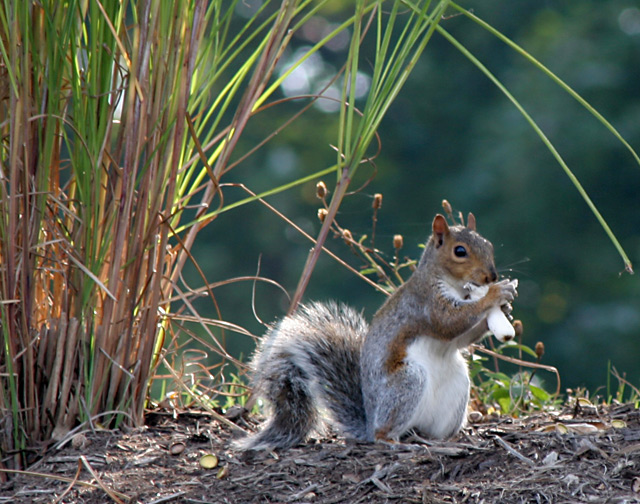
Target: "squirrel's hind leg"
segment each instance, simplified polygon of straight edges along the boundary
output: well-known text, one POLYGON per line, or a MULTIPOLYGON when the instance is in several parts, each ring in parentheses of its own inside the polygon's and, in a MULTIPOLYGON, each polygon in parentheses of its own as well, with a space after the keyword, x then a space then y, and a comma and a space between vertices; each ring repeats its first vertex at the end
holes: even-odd
POLYGON ((377 390, 374 409, 368 429, 368 436, 371 441, 398 442, 401 436, 408 432, 414 425, 414 418, 418 410, 421 396, 426 378, 420 369, 404 366, 401 370, 397 370, 394 375, 389 377, 389 386, 382 390, 377 390))

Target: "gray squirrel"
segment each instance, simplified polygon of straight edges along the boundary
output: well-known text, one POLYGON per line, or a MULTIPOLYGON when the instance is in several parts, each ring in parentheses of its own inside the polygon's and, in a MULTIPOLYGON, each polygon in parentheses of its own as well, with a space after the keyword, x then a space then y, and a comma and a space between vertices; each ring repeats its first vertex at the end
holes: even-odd
POLYGON ((317 302, 305 305, 270 329, 262 339, 251 362, 254 395, 264 397, 273 407, 273 414, 258 432, 237 442, 237 448, 254 450, 292 447, 304 441, 311 431, 326 422, 347 437, 370 442, 381 441, 396 442, 412 428, 429 438, 445 439, 457 433, 465 423, 470 384, 467 364, 460 351, 489 333, 488 315, 497 308, 509 316, 516 293, 517 280, 498 280, 492 244, 477 233, 475 216, 469 214, 467 224, 449 226, 444 216, 437 214, 433 221, 431 235, 416 269, 408 280, 391 295, 377 312, 369 326, 360 313, 343 304, 317 302), (480 289, 483 295, 472 295, 471 289, 480 289))

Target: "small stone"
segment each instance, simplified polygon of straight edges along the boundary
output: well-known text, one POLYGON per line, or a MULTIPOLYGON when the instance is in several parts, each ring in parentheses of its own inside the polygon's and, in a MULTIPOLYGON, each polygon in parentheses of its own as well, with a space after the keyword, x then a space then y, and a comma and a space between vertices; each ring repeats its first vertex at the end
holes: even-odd
POLYGON ((81 449, 84 448, 90 444, 90 443, 84 434, 80 433, 75 435, 74 435, 71 442, 73 448, 77 449, 81 449))

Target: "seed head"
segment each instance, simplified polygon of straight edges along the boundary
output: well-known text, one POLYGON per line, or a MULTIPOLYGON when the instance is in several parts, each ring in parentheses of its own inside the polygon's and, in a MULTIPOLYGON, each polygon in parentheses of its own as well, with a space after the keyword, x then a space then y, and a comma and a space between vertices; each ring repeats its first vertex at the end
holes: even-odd
POLYGON ((400 234, 396 234, 393 238, 393 243, 394 249, 398 250, 402 248, 403 246, 403 236, 400 234))
POLYGON ((353 237, 351 232, 347 229, 344 229, 342 233, 342 236, 346 244, 350 245, 353 241, 353 237))
POLYGON ((375 211, 376 210, 380 209, 382 204, 383 196, 381 193, 376 193, 373 198, 372 207, 375 211))
POLYGON ((544 342, 538 341, 535 346, 535 352, 539 360, 540 359, 541 359, 544 354, 545 350, 544 342))
POLYGON ((328 213, 328 211, 324 208, 319 208, 317 212, 318 220, 319 218, 320 222, 324 222, 325 219, 328 213))
POLYGON ((522 335, 523 331, 524 330, 522 321, 518 319, 517 319, 513 321, 513 325, 515 330, 516 336, 518 336, 522 335))
POLYGON ((328 190, 326 185, 323 181, 319 181, 316 185, 316 196, 320 199, 324 200, 328 194, 328 190))

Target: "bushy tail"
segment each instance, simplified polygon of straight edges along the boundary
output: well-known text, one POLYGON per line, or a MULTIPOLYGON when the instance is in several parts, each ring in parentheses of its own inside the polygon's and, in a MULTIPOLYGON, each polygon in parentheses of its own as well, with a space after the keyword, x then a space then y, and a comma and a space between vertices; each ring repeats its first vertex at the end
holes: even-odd
POLYGON ((258 433, 239 442, 237 446, 243 449, 286 448, 301 443, 318 423, 321 410, 329 415, 329 422, 349 437, 364 439, 366 434, 366 422, 362 397, 360 371, 360 350, 368 327, 361 314, 344 305, 315 303, 301 307, 294 315, 285 318, 265 335, 252 361, 254 376, 254 393, 268 400, 273 408, 273 415, 258 433))

